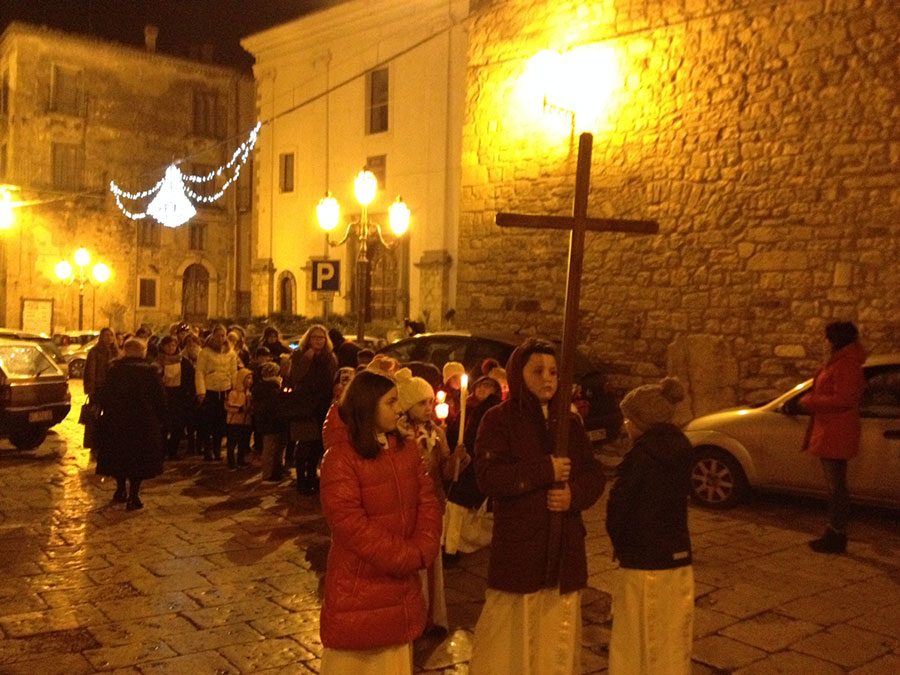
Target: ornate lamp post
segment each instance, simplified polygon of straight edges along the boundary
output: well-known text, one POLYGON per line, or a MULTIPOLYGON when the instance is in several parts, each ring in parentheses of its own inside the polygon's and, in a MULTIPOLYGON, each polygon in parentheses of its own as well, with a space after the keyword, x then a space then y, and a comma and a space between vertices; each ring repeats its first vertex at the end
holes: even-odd
MULTIPOLYGON (((355 196, 361 207, 360 219, 348 224, 343 237, 337 242, 332 242, 329 234, 325 234, 329 244, 334 247, 344 244, 349 238, 353 226, 357 227, 358 242, 356 284, 357 326, 357 340, 361 345, 364 339, 366 307, 365 281, 368 277, 369 261, 367 253, 370 228, 377 236, 382 245, 390 248, 396 241, 389 244, 384 238, 381 228, 377 223, 369 223, 367 209, 376 197, 377 179, 370 171, 364 169, 355 177, 354 184, 355 196)), ((329 191, 317 206, 317 217, 320 227, 328 233, 336 228, 340 220, 340 206, 329 191)), ((399 195, 389 209, 389 217, 391 230, 398 239, 409 229, 410 210, 399 195)))
MULTIPOLYGON (((90 264, 91 257, 86 248, 79 248, 74 255, 74 261, 79 270, 76 275, 71 264, 66 260, 60 261, 55 268, 56 276, 62 281, 69 283, 78 282, 79 288, 78 330, 83 330, 83 304, 85 283, 92 283, 84 269, 90 264)), ((110 268, 102 263, 96 263, 92 270, 93 279, 98 283, 102 283, 108 280, 111 274, 110 268)))

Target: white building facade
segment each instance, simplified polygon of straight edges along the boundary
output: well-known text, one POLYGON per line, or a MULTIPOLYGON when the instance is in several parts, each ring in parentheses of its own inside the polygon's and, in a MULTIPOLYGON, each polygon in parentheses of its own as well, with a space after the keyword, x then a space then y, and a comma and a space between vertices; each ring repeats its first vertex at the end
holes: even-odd
POLYGON ((431 330, 440 327, 448 310, 453 309, 460 192, 460 153, 465 88, 467 0, 353 0, 245 38, 241 44, 254 56, 258 116, 263 123, 255 159, 255 208, 252 235, 252 314, 280 312, 317 316, 330 312, 355 313, 358 240, 354 226, 344 246, 330 247, 315 215, 318 202, 330 190, 341 206, 341 221, 330 237, 337 242, 362 212, 353 191, 353 179, 365 166, 379 178, 377 196, 368 209, 368 222, 380 224, 388 247, 369 237, 369 270, 364 303, 368 320, 394 323, 407 316, 424 321, 431 330), (340 260, 340 289, 332 294, 314 291, 312 273, 314 260, 340 260), (408 233, 394 239, 388 223, 388 207, 400 195, 412 212, 408 233))

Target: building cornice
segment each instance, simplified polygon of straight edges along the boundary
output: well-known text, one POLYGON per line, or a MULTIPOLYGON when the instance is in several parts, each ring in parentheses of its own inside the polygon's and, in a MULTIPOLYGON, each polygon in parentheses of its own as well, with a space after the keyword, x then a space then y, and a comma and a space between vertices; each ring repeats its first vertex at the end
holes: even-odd
POLYGON ((258 64, 261 59, 277 58, 284 53, 293 53, 311 45, 322 44, 367 30, 377 30, 385 34, 393 33, 392 27, 412 22, 432 21, 437 18, 445 18, 448 25, 454 20, 453 14, 461 11, 461 19, 468 14, 468 0, 420 0, 350 0, 337 6, 306 15, 266 30, 247 36, 241 40, 241 45, 255 57, 258 64))
POLYGON ((252 75, 239 69, 154 51, 153 52, 134 46, 76 33, 72 33, 53 28, 13 20, 0 35, 0 53, 4 50, 7 41, 11 41, 16 37, 28 37, 58 41, 62 41, 111 50, 128 57, 158 64, 163 63, 179 69, 189 68, 208 76, 224 76, 253 81, 252 75))

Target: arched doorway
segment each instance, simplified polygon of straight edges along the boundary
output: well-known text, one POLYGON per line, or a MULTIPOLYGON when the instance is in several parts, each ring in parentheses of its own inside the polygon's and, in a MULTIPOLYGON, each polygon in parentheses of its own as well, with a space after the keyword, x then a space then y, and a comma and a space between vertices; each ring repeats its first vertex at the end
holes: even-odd
POLYGON ((279 281, 279 308, 280 312, 290 314, 295 313, 295 299, 294 299, 296 284, 293 274, 289 272, 283 272, 279 281))
POLYGON ((209 273, 203 265, 195 263, 186 268, 183 275, 182 300, 182 315, 187 323, 205 323, 209 317, 209 273))

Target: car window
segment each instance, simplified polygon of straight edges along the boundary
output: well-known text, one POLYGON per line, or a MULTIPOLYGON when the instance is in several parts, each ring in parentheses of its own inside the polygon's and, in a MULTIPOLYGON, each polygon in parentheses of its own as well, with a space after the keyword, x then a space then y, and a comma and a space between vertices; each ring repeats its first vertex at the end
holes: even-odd
POLYGON ((14 346, 13 345, 0 346, 0 367, 8 378, 27 378, 44 375, 56 376, 60 373, 55 366, 40 349, 29 345, 14 346))
POLYGON ((868 383, 861 402, 860 410, 862 417, 889 418, 900 418, 900 366, 871 367, 866 371, 868 383))

